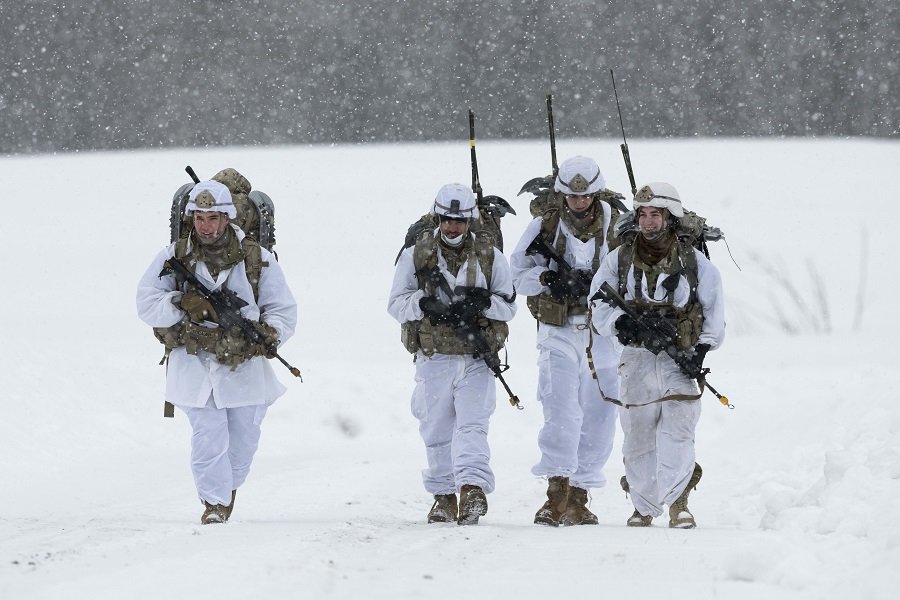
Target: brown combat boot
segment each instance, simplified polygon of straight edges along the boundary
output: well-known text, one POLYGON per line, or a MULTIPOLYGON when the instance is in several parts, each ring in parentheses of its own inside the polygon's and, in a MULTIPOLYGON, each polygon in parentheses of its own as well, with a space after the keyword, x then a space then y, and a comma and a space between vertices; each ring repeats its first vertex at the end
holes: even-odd
POLYGON ((229 520, 232 513, 234 505, 236 494, 236 490, 232 490, 231 502, 225 509, 226 514, 225 517, 226 521, 229 520))
POLYGON ((653 517, 649 515, 642 515, 636 508, 631 517, 626 522, 627 526, 632 527, 649 527, 652 523, 653 517))
POLYGON ((227 507, 217 504, 210 504, 204 501, 203 502, 205 509, 201 517, 201 524, 212 524, 223 523, 227 521, 227 507))
POLYGON ((486 496, 481 488, 477 486, 469 484, 464 484, 460 491, 460 507, 458 521, 458 525, 473 525, 478 523, 479 517, 487 513, 488 507, 486 496))
POLYGON ((696 523, 694 518, 688 507, 688 497, 691 491, 696 488, 702 476, 702 470, 699 464, 695 463, 694 470, 686 488, 676 501, 669 508, 669 514, 670 518, 669 527, 674 528, 690 529, 696 527, 696 523))
POLYGON ((428 514, 427 521, 429 524, 434 523, 440 523, 456 521, 458 508, 457 503, 457 498, 455 493, 443 495, 434 495, 435 502, 428 514))
POLYGON ((556 476, 548 478, 548 486, 547 495, 548 499, 544 504, 537 512, 534 519, 534 524, 539 524, 557 527, 563 514, 566 512, 569 494, 569 481, 568 477, 556 476))
POLYGON ((598 524, 598 517, 587 508, 588 500, 588 495, 587 490, 574 486, 570 486, 568 500, 565 514, 561 518, 560 523, 565 526, 578 525, 594 525, 598 524))

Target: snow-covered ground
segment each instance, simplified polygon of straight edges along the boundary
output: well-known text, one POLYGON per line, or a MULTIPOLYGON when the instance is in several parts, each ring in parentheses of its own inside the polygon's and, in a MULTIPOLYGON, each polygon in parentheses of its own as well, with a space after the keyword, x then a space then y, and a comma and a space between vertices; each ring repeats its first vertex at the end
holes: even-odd
MULTIPOLYGON (((900 142, 864 140, 631 140, 638 183, 658 179, 675 183, 687 205, 724 230, 738 269, 722 242, 711 247, 728 295, 729 338, 708 360, 711 381, 737 408, 728 411, 707 395, 698 433, 698 457, 706 474, 690 501, 700 527, 692 531, 624 527, 633 508, 615 484, 593 492, 592 508, 600 517, 599 527, 545 528, 531 524, 546 487, 528 471, 538 458, 534 324, 523 304, 512 328, 507 379, 527 409, 512 410, 500 389, 490 437, 497 482, 488 513, 475 528, 424 524, 431 501, 420 485, 424 452, 408 407, 414 370, 385 307, 396 252, 409 223, 426 211, 439 185, 470 178, 467 143, 153 151, 2 158, 5 244, 0 325, 0 598, 489 598, 605 597, 660 598, 893 598, 900 583, 900 523, 893 511, 900 494, 900 377, 894 353, 899 335, 892 253, 900 142), (304 384, 276 365, 290 391, 269 411, 258 456, 228 525, 203 527, 188 466, 189 430, 184 415, 162 419, 162 349, 134 313, 136 280, 168 238, 168 208, 188 163, 205 179, 224 167, 236 167, 277 203, 278 255, 301 306, 298 333, 281 353, 304 371, 304 384)), ((485 191, 506 197, 520 212, 504 221, 507 246, 512 246, 529 220, 527 199, 514 197, 524 180, 550 171, 547 142, 479 142, 480 170, 485 191)), ((560 159, 582 152, 597 158, 612 189, 628 191, 616 140, 559 140, 560 159)), ((619 433, 615 452, 605 470, 611 483, 623 474, 619 433)))

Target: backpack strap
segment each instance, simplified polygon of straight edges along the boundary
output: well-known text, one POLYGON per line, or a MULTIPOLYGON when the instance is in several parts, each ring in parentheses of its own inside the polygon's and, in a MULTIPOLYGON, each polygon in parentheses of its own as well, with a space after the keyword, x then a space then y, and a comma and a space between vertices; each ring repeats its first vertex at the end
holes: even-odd
POLYGON ((260 243, 246 235, 242 241, 242 247, 244 254, 244 262, 246 275, 253 291, 254 299, 258 301, 259 291, 259 283, 263 267, 269 266, 268 262, 262 260, 260 243))
MULTIPOLYGON (((633 261, 634 245, 634 237, 630 237, 619 247, 618 262, 618 284, 617 291, 624 298, 627 291, 627 277, 633 261)), ((639 294, 634 297, 639 298, 639 294)))
MULTIPOLYGON (((481 270, 484 275, 487 289, 491 289, 492 272, 495 253, 495 247, 494 240, 488 235, 475 234, 475 254, 481 270)), ((471 282, 467 281, 467 285, 471 287, 475 285, 474 278, 475 274, 471 267, 473 266, 470 262, 469 267, 470 277, 473 278, 471 282)))
POLYGON ((684 276, 685 276, 689 285, 689 296, 687 304, 693 304, 697 302, 697 290, 699 282, 698 267, 696 256, 692 242, 689 238, 683 237, 679 237, 678 242, 678 250, 684 276))
POLYGON ((429 282, 425 272, 430 270, 436 265, 437 261, 434 244, 435 243, 433 230, 427 227, 419 233, 414 244, 413 259, 414 269, 418 282, 418 287, 430 294, 434 294, 435 291, 429 282))
POLYGON ((183 259, 187 256, 188 252, 189 236, 179 238, 176 242, 175 249, 175 258, 179 259, 179 260, 183 259))

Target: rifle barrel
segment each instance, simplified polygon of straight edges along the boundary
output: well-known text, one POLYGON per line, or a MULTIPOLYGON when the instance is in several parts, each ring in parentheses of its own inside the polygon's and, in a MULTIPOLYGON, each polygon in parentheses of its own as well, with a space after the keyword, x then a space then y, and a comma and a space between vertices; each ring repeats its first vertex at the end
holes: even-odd
POLYGON ((554 178, 558 175, 558 168, 555 137, 555 123, 552 106, 552 94, 547 94, 547 105, 548 123, 550 140, 552 173, 554 178))
POLYGON ((483 198, 483 194, 478 171, 476 150, 475 147, 475 114, 470 108, 468 112, 469 124, 470 152, 472 172, 472 189, 476 196, 480 205, 483 198))
POLYGON ((623 143, 620 147, 626 167, 627 172, 632 191, 632 195, 636 195, 637 191, 635 179, 627 143, 623 119, 620 106, 615 82, 613 69, 610 69, 610 73, 616 102, 618 116, 623 137, 623 143))

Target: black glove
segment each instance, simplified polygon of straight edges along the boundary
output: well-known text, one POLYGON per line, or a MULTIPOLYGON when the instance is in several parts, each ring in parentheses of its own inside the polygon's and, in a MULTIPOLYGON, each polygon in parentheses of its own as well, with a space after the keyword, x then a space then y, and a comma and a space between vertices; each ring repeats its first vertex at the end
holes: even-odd
POLYGON ((588 270, 579 270, 581 269, 573 271, 574 279, 574 284, 569 285, 572 289, 573 296, 579 297, 582 296, 588 296, 593 278, 593 273, 588 270))
POLYGON ((589 271, 579 270, 575 270, 568 272, 566 276, 562 276, 558 271, 548 270, 541 275, 540 280, 542 284, 550 288, 551 295, 558 300, 562 300, 566 298, 578 298, 582 296, 586 296, 589 292, 591 282, 593 275, 589 271))
POLYGON ((616 331, 616 337, 623 346, 627 346, 637 340, 639 326, 633 318, 627 314, 622 314, 617 319, 614 324, 616 331))
POLYGON ((558 300, 563 300, 569 295, 569 286, 565 278, 562 277, 558 271, 548 270, 542 273, 540 277, 540 282, 549 288, 551 296, 558 300))
POLYGON ((451 304, 449 308, 454 324, 460 325, 472 322, 475 318, 481 315, 491 304, 491 292, 484 288, 467 288, 464 294, 464 298, 451 304))
POLYGON ((431 296, 424 296, 419 301, 419 307, 430 320, 432 324, 449 323, 451 320, 450 307, 435 297, 431 296))
POLYGON ((434 289, 439 289, 446 284, 446 280, 441 272, 439 267, 434 266, 431 270, 427 271, 427 281, 432 285, 434 289))
POLYGON ((473 288, 466 288, 464 301, 469 305, 475 308, 480 312, 488 309, 491 305, 492 292, 485 288, 471 287, 473 288))
POLYGON ((689 377, 695 379, 699 377, 701 373, 705 356, 710 349, 710 345, 702 343, 696 345, 691 356, 687 358, 681 366, 682 371, 689 377))

